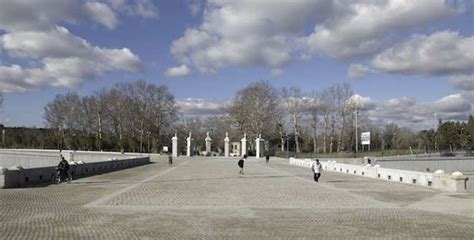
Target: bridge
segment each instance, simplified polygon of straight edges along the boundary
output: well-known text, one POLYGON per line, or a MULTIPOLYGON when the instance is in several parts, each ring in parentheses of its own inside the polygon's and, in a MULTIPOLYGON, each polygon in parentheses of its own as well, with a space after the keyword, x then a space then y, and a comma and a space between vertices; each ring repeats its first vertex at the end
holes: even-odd
POLYGON ((264 160, 250 159, 245 166, 245 175, 238 175, 237 158, 176 158, 171 168, 165 159, 154 159, 151 164, 109 173, 79 179, 67 184, 11 189, 0 189, 0 239, 48 239, 53 238, 112 239, 292 239, 343 238, 359 239, 376 238, 464 238, 473 239, 474 233, 474 192, 452 193, 429 188, 391 182, 334 172, 323 172, 319 183, 314 183, 310 170, 288 164, 288 160, 271 158, 269 165, 264 160))

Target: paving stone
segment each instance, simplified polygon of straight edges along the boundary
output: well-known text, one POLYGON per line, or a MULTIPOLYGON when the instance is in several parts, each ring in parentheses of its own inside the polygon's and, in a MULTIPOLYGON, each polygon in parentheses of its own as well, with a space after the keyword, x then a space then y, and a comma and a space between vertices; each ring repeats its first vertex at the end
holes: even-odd
MULTIPOLYGON (((285 161, 272 160, 267 166, 263 161, 249 160, 246 164, 245 175, 241 176, 235 159, 191 158, 178 158, 171 169, 165 161, 112 173, 76 180, 71 183, 43 187, 0 190, 0 239, 199 239, 290 239, 341 238, 360 239, 375 238, 408 239, 431 238, 474 238, 474 214, 459 215, 405 208, 406 204, 414 204, 444 193, 431 189, 328 172, 324 172, 320 183, 313 182, 311 172, 307 169, 288 165, 285 161)), ((472 199, 469 194, 464 197, 460 195, 459 199, 472 199)))

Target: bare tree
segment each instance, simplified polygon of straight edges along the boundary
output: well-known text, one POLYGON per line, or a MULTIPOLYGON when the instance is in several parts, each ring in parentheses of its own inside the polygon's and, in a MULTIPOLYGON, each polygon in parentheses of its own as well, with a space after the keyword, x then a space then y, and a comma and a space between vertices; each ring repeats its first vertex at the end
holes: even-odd
POLYGON ((231 106, 227 109, 226 109, 230 116, 236 123, 241 133, 246 133, 251 138, 256 138, 260 133, 264 138, 271 136, 277 126, 278 112, 278 92, 266 81, 260 81, 251 84, 245 88, 238 91, 231 106))
POLYGON ((319 93, 313 92, 310 101, 308 101, 308 111, 310 118, 311 135, 313 146, 313 151, 315 154, 318 150, 317 141, 317 131, 319 127, 320 123, 320 117, 323 111, 325 106, 323 102, 319 93))
MULTIPOLYGON (((68 148, 76 148, 78 140, 88 140, 81 145, 88 149, 93 147, 89 140, 95 135, 97 149, 102 149, 102 134, 117 138, 118 148, 123 151, 126 149, 136 151, 144 151, 144 136, 149 139, 153 137, 154 146, 158 146, 160 137, 168 131, 177 118, 176 114, 177 110, 173 95, 169 93, 166 87, 147 83, 143 81, 138 81, 133 83, 122 83, 107 91, 103 90, 90 97, 81 97, 74 93, 69 93, 65 95, 57 95, 55 99, 46 106, 44 118, 49 126, 56 130, 61 139, 59 147, 63 148, 63 141, 66 131, 69 137, 68 148)), ((147 148, 150 150, 150 143, 147 148)))
POLYGON ((291 118, 293 124, 292 125, 294 130, 296 149, 297 154, 300 152, 299 137, 299 130, 298 132, 300 116, 304 110, 303 108, 307 99, 308 98, 304 98, 301 89, 294 87, 289 88, 282 88, 282 97, 286 108, 291 118))
POLYGON ((347 102, 349 98, 353 95, 350 85, 347 83, 339 83, 329 88, 328 91, 329 102, 333 105, 334 115, 335 124, 338 124, 333 127, 338 129, 337 152, 340 152, 342 149, 342 141, 343 135, 349 126, 348 121, 348 115, 352 114, 348 107, 347 102))

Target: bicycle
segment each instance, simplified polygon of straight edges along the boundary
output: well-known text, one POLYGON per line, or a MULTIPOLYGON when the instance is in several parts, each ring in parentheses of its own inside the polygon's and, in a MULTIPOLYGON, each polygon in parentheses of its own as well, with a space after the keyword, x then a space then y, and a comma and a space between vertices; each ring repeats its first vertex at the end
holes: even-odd
POLYGON ((60 168, 56 167, 55 166, 55 171, 52 178, 52 183, 54 184, 58 184, 65 181, 68 183, 70 183, 72 179, 72 177, 66 172, 67 173, 63 173, 63 172, 60 168))

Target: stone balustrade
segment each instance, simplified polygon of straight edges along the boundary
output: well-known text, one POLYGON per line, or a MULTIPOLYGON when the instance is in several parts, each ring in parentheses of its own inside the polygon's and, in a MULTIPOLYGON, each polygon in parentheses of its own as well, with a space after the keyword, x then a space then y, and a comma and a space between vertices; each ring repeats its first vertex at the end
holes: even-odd
MULTIPOLYGON (((20 165, 15 167, 7 168, 0 168, 0 188, 8 188, 23 187, 35 185, 42 183, 51 183, 55 172, 55 167, 22 168, 20 165)), ((114 158, 107 161, 85 163, 81 161, 75 162, 70 162, 70 170, 74 180, 75 179, 96 175, 119 170, 138 166, 150 163, 150 157, 127 156, 129 157, 121 159, 114 158)))
MULTIPOLYGON (((358 165, 338 163, 335 161, 330 161, 322 162, 323 170, 355 175, 372 178, 420 186, 433 188, 447 191, 460 192, 466 191, 466 189, 468 178, 458 171, 452 174, 443 173, 445 171, 438 171, 435 173, 410 171, 395 169, 383 168, 378 165, 373 166, 369 164, 365 165, 358 165)), ((289 164, 309 168, 313 165, 313 161, 309 159, 301 159, 289 158, 289 164)))

